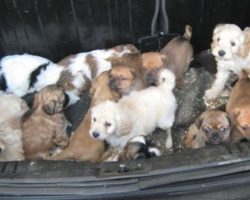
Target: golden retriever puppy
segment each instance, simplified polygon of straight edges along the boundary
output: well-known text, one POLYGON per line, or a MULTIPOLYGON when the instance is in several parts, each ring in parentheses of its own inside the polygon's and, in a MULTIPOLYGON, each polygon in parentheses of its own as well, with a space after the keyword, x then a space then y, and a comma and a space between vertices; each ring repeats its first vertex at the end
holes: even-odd
MULTIPOLYGON (((91 137, 89 134, 90 125, 91 121, 90 114, 90 109, 85 116, 83 120, 80 125, 70 139, 68 147, 66 148, 52 159, 57 160, 63 160, 68 159, 82 161, 88 161, 95 162, 100 161, 105 151, 105 145, 103 141, 97 140, 91 137)), ((91 107, 103 101, 108 100, 116 101, 121 97, 116 93, 110 90, 108 86, 109 76, 109 72, 105 71, 93 80, 92 86, 90 90, 90 94, 92 97, 91 103, 91 107)))
POLYGON ((215 27, 213 34, 212 42, 211 46, 212 54, 214 55, 217 62, 217 71, 215 80, 211 88, 206 91, 204 97, 205 101, 216 98, 223 90, 228 79, 231 73, 238 75, 242 69, 250 66, 250 56, 249 52, 250 48, 250 29, 246 28, 243 32, 237 25, 233 24, 220 24, 215 27))
POLYGON ((192 149, 205 147, 209 144, 225 144, 229 143, 230 139, 230 134, 233 126, 230 118, 228 114, 225 112, 217 110, 208 110, 204 112, 203 112, 199 118, 197 119, 195 123, 191 124, 189 128, 186 136, 185 143, 187 148, 192 148, 192 149))
POLYGON ((191 26, 187 25, 186 24, 184 36, 180 37, 175 37, 162 48, 160 52, 150 52, 142 54, 142 70, 144 75, 144 79, 147 81, 148 85, 155 85, 157 78, 157 72, 162 68, 166 68, 170 70, 175 74, 176 78, 176 87, 180 87, 182 83, 183 77, 185 73, 188 69, 193 56, 193 48, 190 41, 192 34, 192 30, 191 26))
POLYGON ((166 131, 167 135, 166 148, 172 148, 172 138, 170 130, 174 121, 175 115, 175 111, 177 106, 175 97, 172 91, 175 85, 175 77, 173 73, 166 69, 162 69, 159 73, 157 87, 150 87, 143 90, 130 92, 130 94, 122 97, 118 102, 106 101, 94 106, 91 111, 91 127, 89 133, 92 137, 101 140, 106 140, 111 146, 122 150, 130 139, 139 135, 149 135, 158 127, 166 131))
POLYGON ((0 96, 0 111, 1 115, 0 122, 0 161, 7 161, 24 160, 24 156, 22 140, 21 119, 21 118, 24 113, 28 111, 28 107, 25 101, 14 95, 4 94, 0 96))
POLYGON ((32 109, 24 116, 22 128, 23 132, 23 143, 25 155, 25 159, 48 159, 52 150, 56 146, 63 148, 67 146, 69 138, 66 131, 69 124, 67 120, 64 115, 63 111, 65 100, 65 96, 63 88, 56 85, 49 85, 38 92, 35 96, 32 109))
POLYGON ((233 88, 229 98, 229 100, 226 106, 226 110, 230 116, 231 116, 234 123, 235 127, 239 131, 234 131, 234 134, 232 134, 232 141, 233 143, 238 142, 243 138, 250 139, 250 100, 249 102, 250 96, 250 69, 249 68, 242 70, 240 77, 240 78, 236 84, 233 88))

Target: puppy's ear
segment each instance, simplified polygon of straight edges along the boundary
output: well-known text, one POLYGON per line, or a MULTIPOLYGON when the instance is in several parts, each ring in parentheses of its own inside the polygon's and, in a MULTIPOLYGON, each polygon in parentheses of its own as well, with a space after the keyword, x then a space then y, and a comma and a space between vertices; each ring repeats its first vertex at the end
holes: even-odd
POLYGON ((55 102, 51 102, 45 105, 42 106, 44 107, 42 107, 44 112, 49 115, 52 115, 58 112, 58 110, 55 102))
POLYGON ((161 58, 163 63, 166 63, 168 60, 166 55, 165 54, 161 54, 161 58))
POLYGON ((217 34, 220 30, 225 24, 220 23, 222 24, 217 24, 214 29, 213 32, 213 34, 217 34))
POLYGON ((239 108, 238 110, 236 107, 236 109, 232 111, 232 112, 228 114, 230 121, 231 119, 232 125, 235 125, 237 120, 236 120, 240 115, 241 112, 239 108))
POLYGON ((201 116, 197 118, 195 122, 195 127, 196 125, 197 129, 201 129, 200 128, 203 122, 203 117, 201 116))
POLYGON ((129 68, 130 71, 133 77, 136 77, 136 72, 133 68, 129 68))

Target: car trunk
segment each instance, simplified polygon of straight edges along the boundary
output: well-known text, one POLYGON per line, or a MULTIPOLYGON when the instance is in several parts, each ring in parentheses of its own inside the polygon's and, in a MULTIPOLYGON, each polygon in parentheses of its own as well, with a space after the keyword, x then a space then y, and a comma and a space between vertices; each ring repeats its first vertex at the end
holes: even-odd
MULTIPOLYGON (((0 7, 1 39, 0 50, 1 56, 20 53, 29 53, 46 57, 55 62, 70 54, 104 48, 108 48, 118 44, 133 43, 142 52, 157 51, 174 36, 183 34, 185 25, 190 24, 193 29, 192 42, 194 49, 194 57, 191 67, 185 78, 191 83, 184 85, 183 92, 175 91, 179 105, 173 130, 174 144, 174 152, 166 152, 160 157, 142 160, 120 162, 98 163, 67 161, 36 161, 0 162, 0 199, 119 199, 189 199, 239 199, 248 198, 250 191, 246 188, 250 183, 250 143, 247 142, 229 146, 218 145, 196 150, 188 150, 183 147, 182 138, 188 126, 205 108, 201 98, 213 79, 216 65, 213 57, 208 50, 210 46, 213 28, 219 23, 234 23, 243 28, 250 24, 249 12, 250 1, 246 0, 237 1, 233 0, 155 0, 47 0, 0 0, 0 7), (192 77, 196 77, 193 83, 192 77)), ((88 108, 90 100, 89 95, 84 95, 81 100, 66 110, 66 116, 73 125, 73 130, 79 125, 88 108)), ((161 131, 157 131, 153 139, 155 143, 163 141, 161 131)))

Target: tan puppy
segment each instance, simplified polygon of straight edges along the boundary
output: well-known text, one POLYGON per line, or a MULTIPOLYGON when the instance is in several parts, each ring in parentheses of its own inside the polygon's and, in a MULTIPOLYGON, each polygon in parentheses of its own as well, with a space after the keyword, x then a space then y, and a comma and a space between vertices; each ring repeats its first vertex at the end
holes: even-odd
MULTIPOLYGON (((71 138, 69 144, 67 148, 53 158, 53 159, 58 160, 72 159, 72 160, 96 162, 101 160, 102 156, 105 151, 105 146, 104 142, 92 138, 89 134, 90 125, 91 121, 90 116, 90 111, 88 111, 79 127, 77 129, 71 138)), ((93 82, 92 86, 90 90, 90 95, 92 96, 91 107, 101 102, 106 100, 110 100, 115 101, 119 99, 119 94, 112 92, 108 86, 109 77, 109 73, 106 71, 99 75, 93 82)))
POLYGON ((28 107, 25 101, 15 95, 3 94, 0 97, 0 111, 1 115, 0 120, 0 161, 7 161, 24 160, 24 156, 22 140, 21 119, 22 115, 27 111, 28 111, 28 107))
POLYGON ((63 88, 59 87, 55 85, 49 85, 41 90, 36 94, 31 112, 26 114, 23 119, 23 142, 26 159, 48 159, 53 148, 56 145, 63 148, 68 145, 68 137, 66 131, 67 127, 69 124, 64 115, 63 110, 63 106, 65 102, 65 96, 63 88))
POLYGON ((250 139, 250 103, 249 98, 250 100, 250 69, 249 69, 242 70, 242 74, 241 72, 240 78, 232 90, 231 94, 230 95, 229 100, 226 106, 226 110, 232 118, 234 123, 236 127, 239 131, 236 131, 232 136, 232 142, 237 142, 244 138, 249 139, 250 139))
POLYGON ((209 144, 224 144, 229 142, 230 140, 230 133, 232 128, 232 124, 231 120, 226 112, 221 111, 217 110, 208 110, 201 114, 201 116, 197 119, 195 123, 190 125, 189 129, 186 136, 185 143, 186 147, 189 148, 195 149, 204 147, 209 144))
POLYGON ((157 75, 157 71, 161 68, 166 68, 170 70, 175 74, 176 78, 176 86, 179 87, 181 86, 183 77, 185 73, 188 69, 193 55, 193 48, 190 41, 192 34, 192 28, 188 25, 186 25, 184 35, 181 37, 176 37, 166 44, 159 53, 155 52, 150 52, 142 54, 142 68, 145 79, 149 85, 155 85, 157 75))
POLYGON ((116 92, 120 94, 121 96, 129 94, 131 91, 136 90, 140 90, 145 88, 146 86, 145 82, 142 79, 134 69, 130 67, 126 66, 116 65, 118 66, 114 66, 109 72, 109 82, 108 84, 111 89, 116 92))

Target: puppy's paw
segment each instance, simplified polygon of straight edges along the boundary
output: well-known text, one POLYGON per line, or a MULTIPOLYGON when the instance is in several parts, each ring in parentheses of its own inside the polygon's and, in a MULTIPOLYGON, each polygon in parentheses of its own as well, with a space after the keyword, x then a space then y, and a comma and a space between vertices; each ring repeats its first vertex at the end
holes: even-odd
POLYGON ((207 90, 206 91, 204 97, 203 97, 205 102, 209 102, 207 101, 214 99, 219 95, 219 91, 213 89, 209 89, 207 90))

